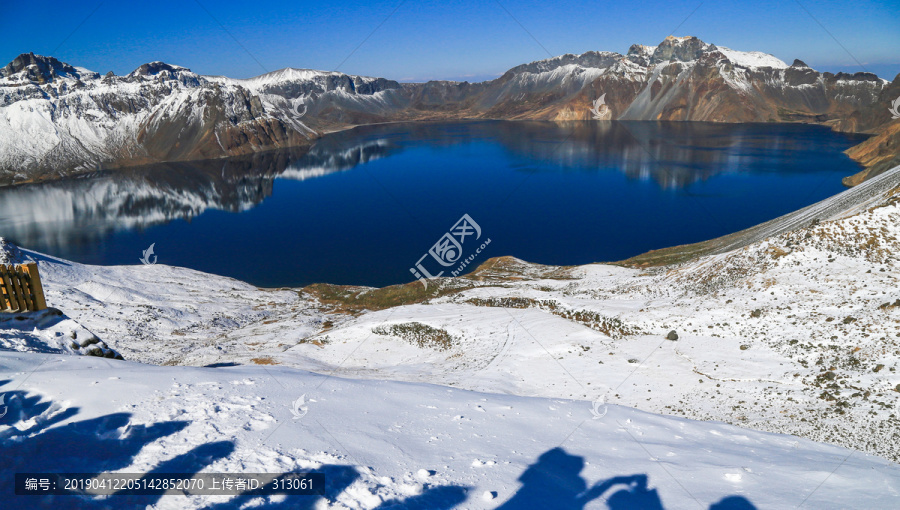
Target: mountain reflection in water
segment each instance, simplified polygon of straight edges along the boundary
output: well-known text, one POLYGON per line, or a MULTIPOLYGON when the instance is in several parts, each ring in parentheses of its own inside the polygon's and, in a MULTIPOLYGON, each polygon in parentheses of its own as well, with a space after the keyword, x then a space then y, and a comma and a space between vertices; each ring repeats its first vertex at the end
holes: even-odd
MULTIPOLYGON (((107 264, 137 263, 138 247, 169 238, 183 253, 209 246, 210 238, 234 236, 228 224, 264 204, 280 189, 277 182, 310 181, 358 167, 339 187, 322 189, 309 197, 298 187, 285 184, 283 192, 297 195, 253 221, 283 221, 288 234, 295 214, 305 218, 296 246, 281 246, 290 250, 311 248, 367 253, 365 257, 338 256, 287 263, 283 273, 267 279, 237 269, 237 261, 218 266, 196 257, 165 258, 164 243, 158 247, 160 261, 233 276, 262 285, 297 285, 317 281, 379 285, 411 281, 408 269, 458 217, 467 212, 483 225, 499 225, 491 237, 509 242, 494 243, 488 256, 513 255, 537 262, 571 264, 622 258, 650 249, 705 239, 770 219, 841 191, 839 178, 855 172, 859 167, 840 152, 864 138, 810 126, 660 122, 487 122, 409 123, 368 126, 323 137, 307 152, 287 150, 227 159, 172 163, 97 172, 73 178, 0 188, 0 234, 26 247, 83 262, 107 264), (760 205, 764 211, 698 231, 683 230, 654 237, 654 207, 672 208, 671 197, 713 196, 754 199, 735 190, 734 186, 760 186, 760 193, 780 181, 768 181, 772 178, 810 180, 808 196, 792 203, 760 205), (626 222, 635 235, 617 237, 617 248, 582 242, 570 234, 617 235, 610 221, 621 221, 620 215, 644 220, 626 222), (533 225, 533 232, 559 230, 560 211, 566 211, 568 238, 532 238, 512 221, 533 225), (405 236, 388 235, 405 246, 384 249, 385 239, 370 233, 380 227, 405 229, 405 236), (211 209, 234 214, 193 230, 187 225, 211 209), (706 186, 717 177, 732 176, 728 184, 706 186), (508 196, 513 197, 505 212, 494 212, 508 196), (634 211, 621 202, 624 193, 635 205, 634 211), (595 200, 611 203, 609 210, 596 207, 595 200), (533 248, 550 242, 562 244, 556 248, 533 248), (523 182, 534 186, 511 194, 523 182)), ((250 225, 241 231, 269 258, 294 260, 261 237, 255 239, 250 225)), ((699 214, 697 209, 687 206, 680 214, 699 214)), ((702 206, 706 213, 719 207, 712 202, 702 206)), ((216 256, 228 258, 227 248, 219 248, 216 256)), ((278 232, 273 226, 259 231, 278 232)), ((240 249, 243 258, 252 252, 240 249)))

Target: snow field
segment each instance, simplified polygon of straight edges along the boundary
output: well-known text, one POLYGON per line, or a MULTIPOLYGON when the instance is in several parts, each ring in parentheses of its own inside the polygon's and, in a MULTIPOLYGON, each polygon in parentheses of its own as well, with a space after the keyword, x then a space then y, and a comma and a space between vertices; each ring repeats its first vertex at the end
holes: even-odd
MULTIPOLYGON (((240 367, 218 368, 162 367, 84 357, 4 353, 0 357, 8 382, 3 386, 11 412, 0 424, 0 442, 22 446, 59 430, 122 412, 128 417, 104 433, 107 439, 125 441, 138 435, 138 431, 165 427, 167 434, 156 434, 136 451, 122 452, 118 460, 102 454, 90 468, 102 471, 104 464, 117 464, 122 472, 147 471, 200 450, 197 467, 210 472, 277 472, 315 468, 343 474, 333 501, 318 500, 316 508, 386 508, 388 502, 422 503, 431 508, 491 508, 513 497, 527 495, 536 505, 555 497, 564 502, 574 489, 617 477, 647 476, 646 490, 635 480, 617 485, 587 504, 589 508, 604 508, 604 498, 638 501, 653 494, 668 508, 705 508, 727 497, 744 498, 757 507, 864 508, 887 507, 898 495, 898 467, 882 459, 793 437, 745 430, 728 425, 655 415, 611 404, 603 418, 594 420, 589 402, 480 393, 425 384, 350 380, 281 367, 240 367), (55 405, 36 417, 29 414, 35 405, 18 407, 22 395, 55 405), (307 415, 294 420, 289 404, 301 394, 309 395, 307 415), (531 467, 530 473, 521 484, 519 477, 531 467)), ((163 497, 150 508, 191 508, 226 503, 227 497, 163 497)), ((47 466, 34 466, 35 458, 4 461, 4 476, 21 465, 37 468, 54 468, 66 461, 67 451, 59 450, 57 459, 41 459, 47 466)))

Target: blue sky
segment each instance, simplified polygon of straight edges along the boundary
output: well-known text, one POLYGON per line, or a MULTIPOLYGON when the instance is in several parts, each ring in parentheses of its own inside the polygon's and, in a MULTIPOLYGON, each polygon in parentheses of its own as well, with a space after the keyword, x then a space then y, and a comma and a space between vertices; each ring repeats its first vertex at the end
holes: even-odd
POLYGON ((757 50, 770 53, 790 63, 797 57, 820 71, 870 71, 891 80, 900 70, 900 1, 789 0, 677 2, 667 1, 628 2, 501 0, 372 0, 365 2, 334 0, 315 2, 200 0, 163 0, 151 2, 5 2, 0 9, 0 66, 24 52, 52 55, 64 61, 103 73, 126 74, 144 62, 160 60, 185 66, 201 74, 219 74, 243 78, 290 66, 386 77, 399 80, 460 79, 475 81, 493 78, 513 66, 559 54, 593 50, 626 51, 633 42, 654 45, 668 35, 694 35, 706 41, 739 50, 757 50))

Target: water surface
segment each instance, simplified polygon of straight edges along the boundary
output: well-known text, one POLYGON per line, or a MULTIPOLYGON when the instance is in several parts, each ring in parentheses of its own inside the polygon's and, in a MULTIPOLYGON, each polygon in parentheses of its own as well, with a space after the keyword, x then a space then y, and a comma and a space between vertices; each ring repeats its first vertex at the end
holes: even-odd
MULTIPOLYGON (((706 240, 746 228, 800 208, 842 191, 841 178, 861 168, 841 152, 865 137, 836 133, 819 126, 776 124, 728 124, 660 122, 574 122, 568 123, 490 121, 446 123, 410 123, 369 126, 324 137, 306 154, 284 151, 224 160, 167 164, 95 174, 52 182, 0 188, 0 234, 28 248, 90 264, 139 264, 142 253, 152 242, 159 262, 230 276, 262 286, 298 286, 316 282, 381 286, 414 280, 410 268, 466 213, 481 227, 481 242, 492 240, 465 271, 492 256, 509 255, 544 264, 575 264, 619 260, 654 249, 706 240)), ((429 256, 423 262, 433 274, 442 268, 429 256)), ((463 243, 463 259, 474 252, 475 243, 463 243)))

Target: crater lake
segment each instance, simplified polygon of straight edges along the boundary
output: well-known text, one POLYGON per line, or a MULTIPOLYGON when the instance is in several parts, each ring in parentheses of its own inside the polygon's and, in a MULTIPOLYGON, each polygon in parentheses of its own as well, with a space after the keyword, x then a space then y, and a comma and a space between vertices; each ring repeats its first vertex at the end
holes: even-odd
MULTIPOLYGON (((474 235, 445 255, 470 257, 486 239, 492 240, 465 269, 466 273, 493 256, 509 255, 535 263, 565 265, 621 260, 650 250, 711 239, 767 221, 843 191, 841 179, 862 169, 842 152, 866 136, 837 133, 823 127, 797 124, 736 124, 628 121, 596 122, 479 121, 475 122, 407 123, 366 126, 324 136, 307 151, 277 151, 230 159, 170 163, 92 173, 72 178, 0 188, 0 235, 30 249, 88 264, 138 264, 151 243, 158 262, 237 278, 264 287, 301 286, 315 282, 378 286, 415 281, 410 269, 419 261, 435 263, 429 252, 466 213, 480 229, 478 240, 474 235)), ((435 266, 447 275, 456 267, 435 266)))

